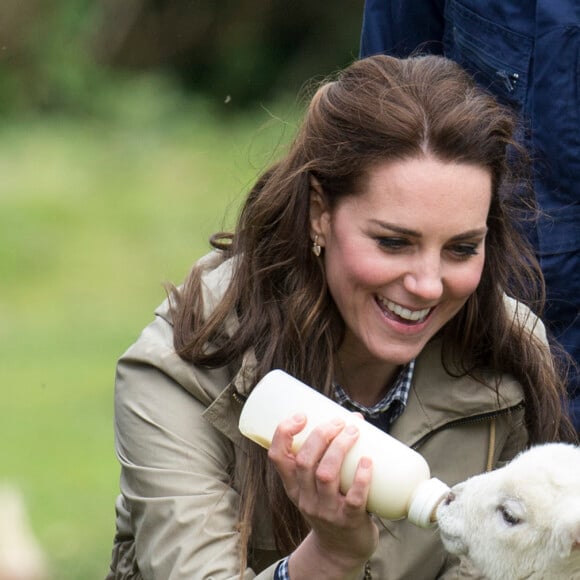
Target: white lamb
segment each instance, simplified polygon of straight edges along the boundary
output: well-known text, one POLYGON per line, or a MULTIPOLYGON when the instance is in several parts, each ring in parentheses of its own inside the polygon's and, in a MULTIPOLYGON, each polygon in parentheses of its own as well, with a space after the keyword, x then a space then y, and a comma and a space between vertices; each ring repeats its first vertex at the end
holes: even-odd
POLYGON ((580 447, 559 443, 554 443, 534 447, 522 453, 503 468, 471 478, 453 487, 447 499, 437 508, 437 519, 443 544, 449 552, 468 559, 488 580, 565 580, 580 579, 580 447))

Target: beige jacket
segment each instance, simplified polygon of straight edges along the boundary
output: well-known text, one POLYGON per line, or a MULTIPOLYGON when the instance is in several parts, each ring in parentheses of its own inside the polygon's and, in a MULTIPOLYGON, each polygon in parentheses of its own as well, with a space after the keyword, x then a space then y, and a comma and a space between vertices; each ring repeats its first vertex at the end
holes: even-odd
MULTIPOLYGON (((241 367, 203 370, 183 361, 174 351, 171 320, 166 303, 156 311, 156 317, 118 362, 115 396, 116 452, 121 465, 121 493, 116 503, 117 525, 109 580, 233 580, 238 578, 236 521, 239 498, 236 483, 243 475, 239 467, 241 435, 237 428, 241 405, 234 393, 247 394, 255 377, 250 355, 241 367)), ((509 460, 526 445, 527 435, 523 422, 523 397, 520 385, 507 375, 502 378, 501 397, 469 378, 452 378, 441 368, 439 343, 433 340, 418 357, 408 407, 392 428, 391 434, 426 457, 434 475, 450 485, 509 460)), ((374 580, 424 580, 479 577, 446 558, 435 529, 419 529, 406 521, 382 522, 379 546, 370 562, 374 580)), ((244 578, 272 579, 280 555, 273 545, 268 514, 261 511, 254 535, 253 548, 244 578)), ((206 307, 209 311, 218 300, 229 278, 229 263, 214 269, 212 255, 205 258, 208 270, 204 278, 206 307)), ((529 311, 519 308, 520 315, 529 311)))

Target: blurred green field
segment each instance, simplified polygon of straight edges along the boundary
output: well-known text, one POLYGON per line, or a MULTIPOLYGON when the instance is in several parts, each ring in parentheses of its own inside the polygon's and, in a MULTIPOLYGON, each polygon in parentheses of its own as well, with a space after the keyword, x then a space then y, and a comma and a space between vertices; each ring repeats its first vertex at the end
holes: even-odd
POLYGON ((110 114, 103 118, 73 119, 50 117, 4 120, 0 135, 0 378, 3 393, 0 429, 2 445, 0 478, 15 482, 23 489, 34 529, 48 555, 54 580, 86 580, 103 578, 107 571, 114 528, 114 501, 118 488, 118 469, 113 448, 112 402, 115 361, 151 318, 154 307, 164 299, 163 282, 181 282, 193 261, 208 250, 207 237, 213 232, 233 223, 238 205, 257 173, 279 154, 279 148, 294 134, 295 105, 259 108, 245 116, 218 120, 208 105, 173 94, 156 81, 144 81, 111 94, 110 114))

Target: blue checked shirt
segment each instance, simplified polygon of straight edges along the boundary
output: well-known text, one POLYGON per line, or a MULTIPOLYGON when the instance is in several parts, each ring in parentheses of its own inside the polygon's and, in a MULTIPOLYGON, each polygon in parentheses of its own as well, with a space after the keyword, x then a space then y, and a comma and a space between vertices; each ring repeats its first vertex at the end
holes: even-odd
POLYGON ((357 402, 352 400, 338 384, 334 385, 334 395, 335 401, 344 407, 352 411, 360 412, 367 421, 382 429, 383 431, 388 432, 392 424, 402 413, 406 405, 411 387, 414 370, 415 361, 413 360, 401 370, 396 380, 392 389, 377 403, 371 407, 367 407, 357 402))
MULTIPOLYGON (((387 393, 383 399, 371 407, 364 406, 352 400, 338 384, 334 384, 334 400, 342 406, 352 411, 360 412, 367 421, 387 432, 392 424, 403 412, 407 403, 414 371, 415 361, 413 360, 401 370, 393 388, 387 393)), ((289 556, 280 562, 274 575, 274 580, 290 580, 288 566, 289 556)))

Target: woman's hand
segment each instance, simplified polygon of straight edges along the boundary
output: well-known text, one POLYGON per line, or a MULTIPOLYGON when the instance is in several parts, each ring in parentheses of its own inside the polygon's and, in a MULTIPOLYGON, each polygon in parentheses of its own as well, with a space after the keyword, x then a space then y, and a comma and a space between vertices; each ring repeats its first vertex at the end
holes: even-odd
POLYGON ((366 510, 366 505, 372 471, 371 459, 362 458, 357 468, 352 486, 345 495, 340 492, 340 471, 345 455, 358 439, 358 429, 353 425, 346 426, 343 420, 337 420, 315 428, 295 455, 292 450, 293 437, 305 427, 306 421, 304 416, 298 415, 281 423, 275 432, 269 454, 281 477, 287 494, 303 515, 311 527, 310 534, 290 558, 290 572, 293 580, 304 577, 313 578, 350 578, 359 573, 364 563, 374 551, 378 542, 378 529, 366 510))

